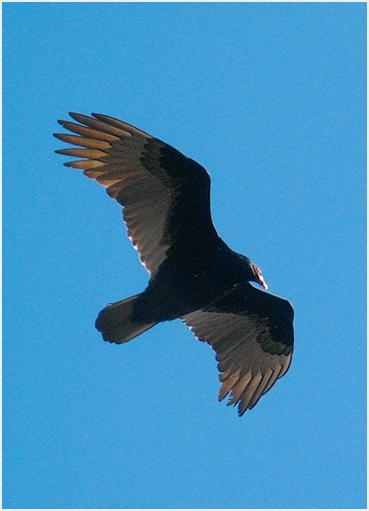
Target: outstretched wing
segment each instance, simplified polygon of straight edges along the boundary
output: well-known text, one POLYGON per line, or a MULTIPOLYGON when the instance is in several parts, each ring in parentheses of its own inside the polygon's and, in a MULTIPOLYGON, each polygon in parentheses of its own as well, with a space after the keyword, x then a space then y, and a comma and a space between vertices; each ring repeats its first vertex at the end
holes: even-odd
POLYGON ((54 134, 59 140, 81 147, 64 149, 55 152, 62 154, 82 158, 82 160, 67 162, 66 166, 84 170, 85 174, 107 188, 107 193, 123 206, 123 215, 132 244, 138 250, 141 261, 152 276, 167 257, 167 251, 175 244, 187 244, 188 240, 217 235, 210 217, 210 177, 204 168, 172 147, 144 132, 114 118, 99 114, 92 114, 94 118, 70 112, 71 117, 79 123, 59 121, 62 126, 75 134, 54 134))
POLYGON ((293 308, 288 301, 257 289, 248 283, 240 285, 230 293, 211 306, 191 313, 181 318, 190 328, 199 340, 209 343, 217 354, 218 367, 222 384, 218 400, 222 400, 231 390, 231 394, 228 404, 239 404, 239 415, 252 408, 258 401, 288 369, 291 362, 293 347, 293 308))

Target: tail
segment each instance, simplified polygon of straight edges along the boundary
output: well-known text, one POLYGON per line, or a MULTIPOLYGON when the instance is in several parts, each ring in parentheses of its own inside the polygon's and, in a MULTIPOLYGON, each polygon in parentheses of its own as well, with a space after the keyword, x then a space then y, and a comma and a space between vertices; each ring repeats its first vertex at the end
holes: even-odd
POLYGON ((134 305, 137 299, 141 295, 137 295, 112 304, 101 311, 98 316, 95 325, 98 330, 102 333, 104 340, 120 344, 128 341, 154 326, 156 322, 147 323, 137 322, 132 322, 131 319, 134 305))

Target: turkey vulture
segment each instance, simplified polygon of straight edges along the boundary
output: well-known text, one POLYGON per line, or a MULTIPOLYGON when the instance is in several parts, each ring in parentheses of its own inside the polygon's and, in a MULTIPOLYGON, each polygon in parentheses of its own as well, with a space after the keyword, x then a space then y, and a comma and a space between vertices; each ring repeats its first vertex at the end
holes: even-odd
POLYGON ((258 401, 289 368, 293 349, 293 308, 288 301, 256 288, 248 282, 255 282, 267 289, 261 270, 248 258, 231 250, 222 240, 213 226, 210 210, 210 176, 204 168, 169 145, 128 124, 106 115, 94 114, 90 117, 74 113, 69 114, 77 122, 59 121, 62 126, 74 134, 55 134, 56 138, 78 147, 55 151, 61 154, 81 158, 64 165, 83 170, 84 174, 106 187, 108 195, 123 206, 123 216, 129 237, 151 277, 145 292, 107 306, 99 314, 95 324, 105 340, 119 344, 129 341, 160 322, 180 318, 192 331, 199 340, 206 342, 216 351, 221 384, 219 401, 231 392, 228 404, 239 404, 239 415, 254 407, 258 401))

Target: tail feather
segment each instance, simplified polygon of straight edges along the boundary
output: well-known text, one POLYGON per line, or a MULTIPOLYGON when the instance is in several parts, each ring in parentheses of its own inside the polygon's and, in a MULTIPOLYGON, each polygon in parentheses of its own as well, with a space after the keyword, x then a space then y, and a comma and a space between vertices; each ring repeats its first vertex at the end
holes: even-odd
POLYGON ((131 319, 134 305, 137 299, 141 295, 137 295, 121 301, 111 304, 100 312, 95 323, 96 328, 102 333, 104 340, 119 344, 124 343, 139 335, 150 328, 154 326, 156 322, 147 323, 137 322, 132 322, 131 319))

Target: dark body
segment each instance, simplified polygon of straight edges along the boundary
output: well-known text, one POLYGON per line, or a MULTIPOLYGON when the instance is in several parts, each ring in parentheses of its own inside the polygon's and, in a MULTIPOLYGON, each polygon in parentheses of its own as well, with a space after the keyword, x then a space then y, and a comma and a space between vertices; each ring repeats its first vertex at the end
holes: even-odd
POLYGON ((246 261, 238 254, 229 249, 219 237, 209 240, 202 240, 202 244, 189 245, 186 249, 182 248, 168 254, 168 258, 162 263, 156 276, 151 279, 147 288, 138 301, 134 309, 133 319, 145 317, 149 321, 161 321, 170 320, 181 317, 186 314, 207 306, 218 300, 231 291, 241 282, 247 282, 250 278, 250 268, 246 261))
POLYGON ((159 322, 179 318, 191 329, 199 340, 209 343, 216 352, 222 385, 219 398, 223 399, 231 390, 230 404, 239 403, 239 414, 253 407, 259 399, 287 370, 291 361, 293 345, 293 309, 288 301, 255 288, 248 282, 253 281, 267 288, 260 269, 246 257, 231 250, 218 235, 212 223, 210 211, 210 176, 203 167, 167 144, 119 120, 99 114, 89 117, 78 114, 70 115, 81 124, 59 121, 63 126, 78 135, 62 134, 55 135, 61 140, 80 147, 56 151, 63 154, 85 158, 65 164, 83 170, 87 176, 94 179, 107 188, 107 193, 123 206, 123 215, 128 234, 151 278, 145 292, 110 305, 101 311, 95 324, 105 340, 120 344, 132 339, 159 322))

